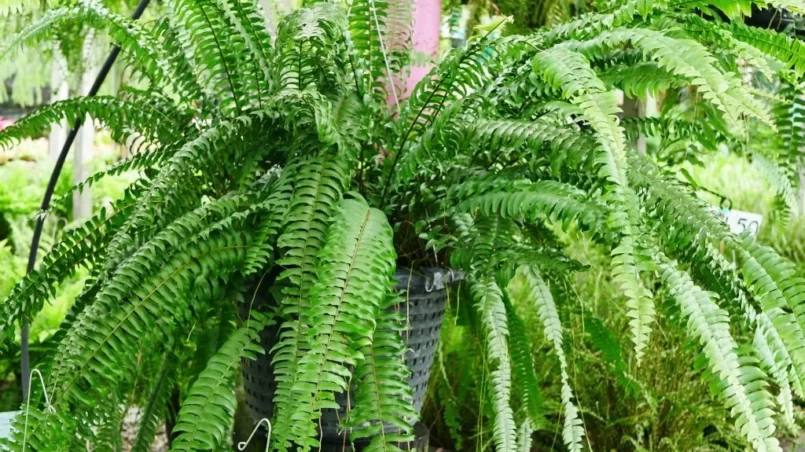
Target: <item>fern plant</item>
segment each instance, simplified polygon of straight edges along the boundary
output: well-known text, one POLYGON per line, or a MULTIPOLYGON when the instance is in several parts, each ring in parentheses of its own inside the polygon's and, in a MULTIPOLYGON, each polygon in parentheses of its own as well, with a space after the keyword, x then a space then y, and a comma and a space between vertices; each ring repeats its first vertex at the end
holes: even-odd
MULTIPOLYGON (((708 208, 671 174, 675 167, 651 155, 636 154, 618 117, 617 90, 646 95, 672 89, 690 114, 634 127, 695 142, 705 135, 720 143, 739 141, 759 122, 775 127, 771 108, 738 75, 738 61, 771 71, 767 76, 796 81, 805 67, 797 41, 769 32, 748 31, 735 21, 755 2, 681 2, 628 0, 523 37, 479 38, 444 58, 396 110, 386 99, 398 97, 397 76, 407 62, 403 44, 410 38, 402 12, 374 0, 357 0, 346 10, 332 3, 314 3, 285 17, 273 42, 253 0, 170 0, 168 17, 153 24, 135 24, 87 0, 51 12, 5 44, 9 51, 49 38, 63 24, 77 19, 109 31, 149 88, 128 90, 117 98, 74 99, 48 106, 0 132, 0 145, 8 147, 58 121, 92 115, 118 138, 137 137, 141 151, 84 184, 89 186, 108 174, 135 169, 143 175, 117 204, 68 234, 0 306, 0 330, 8 340, 16 323, 40 311, 59 281, 83 265, 92 275, 58 333, 59 342, 44 367, 52 410, 33 402, 26 428, 22 417, 7 447, 43 450, 114 449, 124 409, 136 403, 149 408, 140 431, 147 437, 167 414, 161 406, 178 380, 180 408, 171 423, 174 450, 216 449, 224 445, 234 409, 232 386, 238 361, 255 356, 258 330, 271 321, 279 324, 279 342, 271 352, 277 384, 271 446, 277 450, 318 448, 318 418, 357 379, 356 406, 345 423, 353 440, 371 438, 369 450, 394 450, 398 441, 410 438, 413 409, 403 361, 402 320, 394 314, 394 269, 449 264, 466 272, 488 365, 494 448, 499 451, 528 450, 539 411, 511 397, 521 378, 535 388, 516 316, 518 308, 534 310, 560 364, 562 437, 569 451, 583 449, 584 431, 566 363, 563 326, 556 307, 574 301, 569 291, 556 291, 579 266, 566 256, 548 225, 577 225, 612 252, 612 276, 627 299, 625 309, 637 358, 652 339, 659 292, 673 299, 706 362, 716 393, 748 442, 758 450, 777 450, 775 413, 787 410, 792 398, 771 391, 800 391, 805 341, 801 304, 805 287, 788 261, 750 239, 732 236, 708 208), (279 304, 273 312, 237 317, 237 307, 250 304, 243 291, 252 284, 270 286, 279 304), (754 343, 738 343, 732 327, 756 330, 754 343), (193 356, 193 365, 179 368, 168 364, 178 356, 193 356), (211 331, 215 338, 210 357, 202 352, 211 331)), ((795 13, 805 10, 797 1, 784 4, 795 13)))

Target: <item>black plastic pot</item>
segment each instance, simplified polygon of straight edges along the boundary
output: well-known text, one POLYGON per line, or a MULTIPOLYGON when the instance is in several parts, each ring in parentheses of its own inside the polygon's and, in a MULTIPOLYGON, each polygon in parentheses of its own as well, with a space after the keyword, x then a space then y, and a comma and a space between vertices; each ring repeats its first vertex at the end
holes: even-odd
MULTIPOLYGON (((413 390, 413 403, 416 410, 420 411, 423 404, 432 365, 437 347, 448 296, 447 286, 463 277, 463 273, 442 269, 424 269, 418 272, 399 270, 396 275, 398 282, 395 289, 405 293, 407 302, 399 308, 407 314, 409 329, 405 331, 403 338, 408 348, 405 361, 412 372, 409 382, 413 390)), ((247 408, 255 421, 264 418, 271 418, 273 411, 273 396, 276 386, 270 355, 259 355, 257 360, 243 362, 243 373, 247 408)), ((349 433, 341 431, 339 420, 344 418, 348 410, 347 395, 343 394, 335 397, 342 409, 323 411, 320 421, 323 446, 338 446, 340 451, 349 433)), ((261 334, 262 345, 268 353, 277 341, 279 326, 272 326, 264 330, 261 334)), ((258 293, 253 304, 255 308, 269 302, 265 295, 258 293)), ((423 446, 413 443, 409 445, 401 445, 403 449, 416 447, 419 451, 423 446)), ((417 436, 416 443, 427 440, 427 433, 417 436)), ((425 428, 417 425, 418 429, 425 428)))

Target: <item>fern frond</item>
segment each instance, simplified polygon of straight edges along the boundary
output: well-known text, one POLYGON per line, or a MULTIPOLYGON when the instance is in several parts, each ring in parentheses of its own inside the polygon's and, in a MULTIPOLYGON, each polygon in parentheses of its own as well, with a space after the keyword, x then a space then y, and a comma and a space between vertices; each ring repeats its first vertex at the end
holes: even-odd
POLYGON ((508 184, 508 187, 498 187, 494 192, 484 193, 470 197, 456 206, 457 212, 479 212, 485 216, 499 216, 503 218, 534 222, 540 219, 552 219, 560 221, 566 225, 574 220, 595 232, 603 230, 601 223, 602 213, 597 207, 584 201, 585 193, 575 187, 560 182, 545 180, 536 182, 521 181, 508 184))
POLYGON ((358 57, 354 63, 366 74, 362 77, 361 84, 365 87, 363 92, 371 93, 380 100, 385 99, 386 93, 384 80, 390 82, 385 63, 389 56, 385 42, 381 43, 384 38, 387 16, 390 4, 382 0, 359 0, 352 3, 348 12, 349 34, 358 57))
MULTIPOLYGON (((288 215, 282 219, 281 233, 276 244, 283 253, 277 263, 285 268, 279 276, 280 281, 286 280, 288 284, 283 290, 284 297, 281 303, 281 316, 286 321, 282 323, 278 342, 271 351, 277 385, 274 397, 277 413, 285 413, 295 406, 292 392, 297 376, 297 367, 300 359, 308 350, 308 325, 303 321, 303 317, 310 307, 310 293, 315 283, 320 250, 324 246, 328 224, 345 188, 347 175, 342 163, 331 151, 321 156, 291 164, 289 174, 293 176, 291 197, 288 202, 288 215)), ((291 422, 289 417, 279 417, 274 422, 278 435, 275 439, 281 445, 284 432, 283 422, 291 422)))
POLYGON ((134 21, 111 12, 98 2, 83 0, 70 7, 52 9, 40 18, 17 33, 0 48, 0 59, 6 59, 10 53, 52 38, 55 31, 64 29, 77 24, 107 30, 114 41, 126 53, 137 56, 131 60, 154 84, 160 85, 171 81, 170 72, 163 65, 156 40, 149 30, 134 21))
MULTIPOLYGON (((805 280, 797 276, 796 268, 792 263, 781 257, 769 248, 758 244, 748 237, 736 243, 728 242, 737 255, 743 278, 754 298, 759 301, 762 314, 768 317, 770 323, 759 325, 765 328, 767 334, 772 334, 770 344, 774 347, 773 352, 789 355, 792 367, 792 377, 805 375, 805 330, 803 326, 805 310, 802 309, 803 295, 805 288, 805 280), (781 341, 784 347, 779 347, 781 341)), ((792 385, 802 391, 803 381, 799 378, 792 378, 792 385)))
POLYGON ((171 143, 182 130, 182 125, 175 122, 176 117, 169 116, 171 112, 166 113, 150 109, 146 106, 110 96, 96 96, 89 98, 75 98, 57 102, 43 107, 0 131, 0 150, 6 150, 18 144, 24 139, 41 137, 53 126, 64 120, 72 124, 78 120, 84 120, 86 114, 100 122, 112 132, 113 137, 121 141, 132 133, 137 133, 157 142, 171 143))
POLYGON ((661 173, 654 163, 642 156, 632 153, 630 157, 630 170, 629 175, 635 186, 643 190, 646 197, 646 205, 653 206, 665 220, 676 227, 672 230, 660 231, 675 249, 683 249, 692 245, 700 246, 709 239, 718 240, 726 237, 729 233, 728 226, 714 214, 711 208, 693 194, 678 181, 661 173))
POLYGON ((630 319, 629 324, 632 331, 632 340, 635 346, 635 356, 638 364, 644 353, 644 349, 648 345, 651 327, 656 315, 652 292, 647 288, 640 275, 640 270, 645 270, 651 261, 644 251, 628 236, 623 238, 618 245, 612 252, 612 278, 626 298, 627 315, 630 319))
POLYGON ((670 294, 679 306, 682 314, 686 318, 689 333, 699 341, 708 360, 713 376, 720 384, 719 394, 725 401, 735 419, 736 424, 757 451, 781 451, 779 444, 773 434, 775 427, 773 416, 774 401, 766 389, 765 376, 750 357, 739 355, 738 346, 730 333, 728 314, 719 308, 711 294, 700 289, 684 271, 679 270, 673 262, 665 260, 659 263, 662 278, 670 294))
POLYGON ((509 301, 504 298, 507 315, 507 321, 509 333, 509 345, 511 361, 511 365, 513 372, 513 387, 518 389, 523 398, 522 404, 527 414, 525 419, 521 424, 517 442, 520 450, 530 450, 526 446, 530 444, 531 436, 534 426, 542 425, 544 421, 543 414, 543 398, 534 368, 531 348, 526 335, 526 326, 509 301))
POLYGON ((758 354, 761 363, 765 371, 769 372, 775 383, 779 387, 776 401, 783 414, 783 421, 787 427, 795 427, 793 399, 791 386, 789 380, 789 376, 786 368, 780 365, 780 360, 775 357, 775 353, 771 350, 771 346, 767 341, 766 332, 762 327, 758 327, 755 331, 753 345, 758 354))
POLYGON ((412 405, 412 390, 408 380, 410 372, 403 359, 406 349, 401 333, 405 330, 405 319, 402 312, 395 310, 403 300, 389 293, 384 302, 379 306, 376 314, 377 322, 370 345, 363 346, 360 351, 364 358, 355 369, 353 376, 355 383, 354 407, 349 413, 344 425, 351 428, 350 437, 353 440, 368 438, 372 440, 363 450, 375 452, 391 452, 400 450, 394 443, 412 441, 411 429, 411 420, 416 419, 418 414, 412 405))
POLYGON ((568 366, 563 347, 563 334, 558 312, 549 288, 536 269, 526 266, 521 266, 507 288, 510 297, 519 303, 532 305, 536 309, 547 339, 551 342, 560 364, 561 380, 561 400, 564 410, 564 417, 563 440, 568 449, 575 452, 581 451, 584 432, 578 409, 573 402, 573 392, 569 382, 568 366))
POLYGON ((729 24, 720 24, 722 28, 727 29, 734 38, 754 47, 758 49, 765 54, 773 57, 785 64, 801 76, 805 71, 805 45, 799 40, 785 34, 772 31, 757 27, 751 27, 736 21, 734 21, 729 24))
POLYGON ((784 82, 778 91, 785 99, 776 103, 773 110, 777 132, 775 139, 776 146, 779 150, 779 157, 774 159, 785 169, 785 175, 789 180, 798 182, 798 165, 802 156, 801 149, 805 144, 805 126, 803 126, 803 118, 805 114, 805 98, 801 87, 796 87, 784 82))
POLYGON ((532 435, 534 430, 529 419, 526 419, 521 425, 518 430, 517 443, 517 452, 530 452, 532 449, 532 435))
POLYGON ((598 73, 598 77, 610 88, 617 88, 621 90, 629 97, 644 97, 650 95, 656 96, 657 94, 682 85, 680 79, 666 69, 661 67, 655 63, 640 63, 636 64, 630 64, 616 65, 598 73))
POLYGON ((232 385, 235 372, 239 370, 241 362, 245 359, 254 359, 257 354, 265 352, 260 346, 259 334, 268 319, 260 317, 258 313, 252 313, 252 317, 245 321, 244 325, 231 334, 215 355, 208 361, 206 367, 194 382, 181 406, 174 431, 180 433, 171 443, 171 451, 184 451, 213 450, 222 446, 229 431, 237 402, 232 385))
POLYGON ((578 51, 589 54, 598 54, 602 47, 630 44, 642 50, 661 67, 687 80, 696 87, 703 98, 718 108, 727 118, 736 123, 744 116, 755 117, 772 126, 770 113, 766 107, 756 100, 741 86, 741 82, 731 73, 722 72, 718 69, 715 57, 699 42, 688 39, 678 39, 670 37, 661 32, 643 28, 633 29, 618 29, 603 33, 592 40, 575 46, 578 51))
POLYGON ((602 13, 593 13, 585 14, 569 22, 552 27, 544 32, 544 38, 549 44, 567 40, 580 40, 595 36, 607 30, 627 25, 639 17, 646 17, 656 8, 662 6, 665 2, 650 0, 628 0, 609 11, 602 13))
POLYGON ((211 0, 200 1, 190 0, 174 0, 169 3, 171 11, 170 17, 187 56, 199 82, 205 89, 208 95, 219 102, 219 107, 224 114, 228 115, 241 110, 245 105, 242 74, 237 71, 237 55, 227 52, 228 48, 225 44, 228 32, 225 26, 226 22, 221 12, 213 5, 211 0))
POLYGON ((272 50, 272 40, 265 26, 264 16, 258 11, 256 3, 251 0, 216 0, 218 7, 225 15, 228 21, 237 32, 244 44, 243 55, 247 56, 247 60, 239 67, 248 66, 244 71, 250 78, 250 93, 256 92, 258 102, 260 105, 272 90, 270 85, 271 75, 270 61, 272 50))
POLYGON ((763 177, 776 192, 778 197, 783 201, 783 210, 787 212, 777 212, 783 214, 794 211, 798 208, 799 202, 792 180, 798 180, 799 176, 798 172, 788 171, 776 162, 758 151, 753 151, 751 154, 753 165, 763 177))
POLYGON ((494 441, 497 450, 516 450, 516 426, 511 405, 511 362, 508 349, 508 329, 505 306, 503 300, 503 293, 495 282, 489 278, 475 282, 472 286, 473 295, 477 302, 476 306, 481 318, 481 322, 487 335, 487 353, 489 359, 497 364, 496 368, 491 372, 493 384, 492 395, 495 405, 494 428, 494 441))
POLYGON ((625 129, 628 139, 635 139, 639 136, 658 137, 665 141, 675 142, 683 140, 692 142, 708 150, 715 151, 719 143, 726 138, 706 124, 678 119, 658 117, 643 117, 641 118, 625 118, 621 123, 625 129))
POLYGON ((275 61, 273 65, 275 72, 275 85, 285 91, 307 91, 321 85, 323 89, 334 77, 335 68, 341 69, 339 64, 348 65, 347 58, 340 54, 346 50, 345 45, 346 20, 340 8, 331 3, 324 2, 315 4, 308 8, 301 8, 288 15, 280 24, 276 41, 275 61))
POLYGON ((600 167, 600 175, 618 187, 628 186, 625 170, 626 162, 626 147, 624 135, 615 115, 619 111, 614 91, 606 91, 606 87, 590 66, 589 61, 581 54, 563 46, 557 46, 537 54, 532 61, 532 67, 535 75, 554 87, 562 90, 563 97, 581 108, 583 117, 597 133, 596 137, 602 148, 596 162, 600 167))
POLYGON ((305 450, 318 446, 317 422, 323 409, 338 408, 333 395, 348 390, 349 367, 355 366, 366 358, 354 347, 371 338, 376 323, 375 314, 390 289, 390 283, 396 263, 396 255, 392 242, 392 231, 383 213, 376 209, 372 209, 362 200, 349 199, 342 201, 334 219, 328 230, 324 245, 318 253, 320 261, 315 277, 315 284, 310 291, 310 308, 298 314, 308 326, 307 336, 308 348, 298 362, 292 393, 292 412, 276 413, 279 420, 289 419, 294 442, 305 450))

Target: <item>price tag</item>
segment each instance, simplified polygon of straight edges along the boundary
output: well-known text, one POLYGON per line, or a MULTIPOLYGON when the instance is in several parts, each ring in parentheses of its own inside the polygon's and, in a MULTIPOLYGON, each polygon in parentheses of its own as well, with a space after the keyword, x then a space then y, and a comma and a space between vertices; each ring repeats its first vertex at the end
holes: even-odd
POLYGON ((716 211, 730 227, 730 231, 735 234, 741 234, 748 231, 751 236, 757 236, 763 220, 763 216, 759 214, 737 210, 728 210, 724 209, 716 211))

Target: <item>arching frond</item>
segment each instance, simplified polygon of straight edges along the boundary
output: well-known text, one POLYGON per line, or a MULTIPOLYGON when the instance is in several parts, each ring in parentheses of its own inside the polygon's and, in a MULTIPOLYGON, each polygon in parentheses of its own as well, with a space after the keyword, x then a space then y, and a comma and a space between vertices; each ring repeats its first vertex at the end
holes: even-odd
POLYGON ((20 143, 23 139, 34 138, 44 135, 53 125, 57 125, 64 120, 72 124, 79 120, 83 120, 87 115, 100 122, 112 132, 113 137, 121 140, 135 132, 157 142, 169 143, 178 138, 176 134, 181 132, 183 124, 174 122, 179 118, 169 116, 173 112, 161 112, 147 107, 110 96, 97 96, 89 98, 76 98, 57 102, 43 107, 0 131, 0 149, 5 150, 20 143))
POLYGON ((411 420, 417 418, 418 414, 411 404, 413 395, 411 387, 408 383, 409 369, 405 366, 404 358, 406 347, 402 340, 402 334, 405 328, 405 319, 402 311, 394 310, 405 300, 390 294, 378 308, 376 315, 377 323, 372 338, 372 345, 363 346, 360 351, 364 358, 354 372, 355 388, 354 408, 350 412, 345 425, 351 428, 350 439, 369 439, 371 443, 363 450, 381 452, 398 451, 397 443, 403 443, 412 440, 411 420))
POLYGON ((133 201, 129 198, 117 203, 114 210, 110 212, 105 208, 81 226, 64 234, 61 242, 44 257, 38 269, 28 273, 22 281, 16 285, 0 305, 0 312, 2 316, 0 323, 0 332, 5 335, 13 334, 15 322, 23 320, 29 321, 41 310, 45 302, 54 296, 57 285, 66 277, 70 275, 80 266, 90 267, 94 262, 104 257, 98 254, 94 247, 108 243, 113 235, 121 226, 126 216, 133 208, 133 201))
MULTIPOLYGON (((277 263, 285 268, 279 277, 289 283, 283 290, 284 294, 281 306, 281 315, 288 320, 281 325, 279 341, 271 351, 277 385, 274 398, 278 414, 294 409, 295 403, 292 392, 297 376, 297 367, 302 356, 309 350, 308 331, 309 326, 302 318, 310 308, 310 293, 315 283, 320 251, 324 245, 327 228, 332 214, 341 198, 346 180, 346 171, 331 152, 320 156, 288 166, 293 177, 291 198, 287 201, 289 213, 282 220, 281 227, 283 232, 278 238, 277 247, 284 251, 277 263)), ((283 422, 291 422, 290 416, 275 419, 278 434, 277 441, 281 445, 283 422)))

